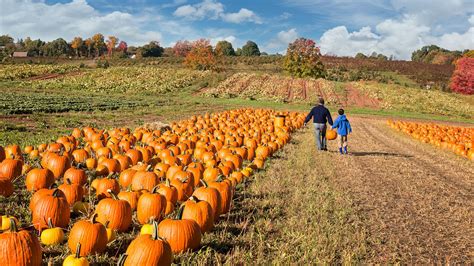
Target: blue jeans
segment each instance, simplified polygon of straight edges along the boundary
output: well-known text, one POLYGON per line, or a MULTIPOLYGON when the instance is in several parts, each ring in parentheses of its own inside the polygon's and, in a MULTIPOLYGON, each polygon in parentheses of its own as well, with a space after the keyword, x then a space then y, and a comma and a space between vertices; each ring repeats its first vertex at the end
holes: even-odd
POLYGON ((313 123, 315 130, 315 137, 318 150, 322 150, 327 148, 326 141, 326 128, 327 130, 326 124, 317 123, 313 123))

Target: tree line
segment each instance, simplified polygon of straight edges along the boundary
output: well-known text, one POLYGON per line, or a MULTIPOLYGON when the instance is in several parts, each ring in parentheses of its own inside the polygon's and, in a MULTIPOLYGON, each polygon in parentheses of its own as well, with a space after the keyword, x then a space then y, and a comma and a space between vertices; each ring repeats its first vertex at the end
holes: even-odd
MULTIPOLYGON (((183 40, 178 41, 173 47, 162 47, 158 41, 152 41, 142 46, 128 46, 127 42, 120 40, 115 36, 108 36, 106 39, 103 34, 98 33, 88 38, 76 37, 69 42, 61 38, 48 42, 43 41, 39 39, 34 40, 29 37, 15 41, 11 36, 5 35, 0 35, 0 58, 8 57, 17 51, 26 52, 29 57, 65 57, 88 58, 106 57, 111 58, 125 58, 133 55, 138 58, 145 57, 151 57, 172 56, 185 57, 196 43, 191 41, 183 40)), ((266 53, 261 53, 257 44, 253 41, 249 41, 240 48, 234 49, 231 43, 227 41, 219 41, 216 45, 213 51, 217 56, 255 56, 266 55, 266 53)))

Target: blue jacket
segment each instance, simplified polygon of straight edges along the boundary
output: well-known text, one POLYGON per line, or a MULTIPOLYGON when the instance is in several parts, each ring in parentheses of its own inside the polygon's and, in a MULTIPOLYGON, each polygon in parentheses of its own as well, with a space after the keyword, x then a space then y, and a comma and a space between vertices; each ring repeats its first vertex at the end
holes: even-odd
POLYGON ((310 112, 307 116, 304 122, 306 123, 310 121, 312 117, 313 119, 313 123, 317 123, 326 124, 327 121, 330 125, 333 125, 333 121, 330 113, 328 109, 322 105, 321 104, 312 108, 310 112))
POLYGON ((347 118, 345 114, 338 116, 334 122, 332 129, 337 128, 337 132, 338 134, 343 136, 347 135, 352 132, 351 126, 350 123, 347 118))

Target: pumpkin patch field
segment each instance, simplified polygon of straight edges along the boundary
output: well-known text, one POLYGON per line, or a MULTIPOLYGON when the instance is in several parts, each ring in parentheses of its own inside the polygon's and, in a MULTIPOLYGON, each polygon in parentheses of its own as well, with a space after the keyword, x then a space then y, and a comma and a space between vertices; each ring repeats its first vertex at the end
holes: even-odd
MULTIPOLYGON (((469 263, 472 254, 473 166, 473 96, 363 80, 342 82, 326 79, 298 78, 275 72, 270 59, 248 59, 253 67, 240 70, 244 65, 235 62, 230 70, 200 71, 176 66, 182 59, 162 57, 156 65, 154 59, 133 60, 129 59, 111 60, 108 67, 95 66, 86 60, 80 65, 72 60, 62 59, 65 64, 1 64, 0 72, 0 260, 13 265, 276 265, 351 264, 428 264, 469 263), (337 131, 328 132, 328 152, 316 151, 313 123, 304 124, 305 117, 319 96, 324 97, 334 120, 340 107, 344 108, 353 130, 348 137, 348 155, 339 155, 337 131), (257 72, 259 60, 266 65, 257 72)), ((226 58, 230 62, 242 59, 226 58)))
POLYGON ((213 230, 214 226, 230 212, 237 187, 253 179, 253 172, 264 168, 267 159, 289 142, 292 133, 303 125, 304 114, 294 112, 278 112, 261 109, 240 109, 195 117, 174 123, 164 130, 118 128, 107 130, 88 127, 74 130, 52 142, 23 147, 12 145, 0 148, 0 160, 1 192, 3 209, 0 257, 8 264, 21 263, 20 259, 35 264, 40 261, 58 263, 64 260, 86 260, 87 255, 92 262, 99 262, 102 254, 121 254, 119 263, 126 265, 170 264, 175 256, 188 251, 194 251, 200 248, 203 235, 213 230), (10 203, 21 202, 28 206, 22 217, 13 215, 18 206, 10 203), (273 124, 276 115, 284 115, 288 118, 283 123, 273 124), (120 238, 120 248, 116 250, 107 245, 120 238), (16 247, 15 241, 22 243, 20 247, 16 247))

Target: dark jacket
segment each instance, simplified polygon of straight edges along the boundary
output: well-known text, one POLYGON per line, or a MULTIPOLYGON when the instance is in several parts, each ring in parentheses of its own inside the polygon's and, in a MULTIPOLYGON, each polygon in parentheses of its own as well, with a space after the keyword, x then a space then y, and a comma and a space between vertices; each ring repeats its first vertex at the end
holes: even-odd
POLYGON ((305 120, 305 123, 309 122, 313 117, 313 123, 319 123, 324 124, 328 122, 331 125, 333 125, 333 121, 331 115, 329 111, 325 106, 320 104, 312 108, 310 112, 307 116, 305 120))
POLYGON ((338 116, 334 122, 334 126, 333 124, 332 129, 337 128, 337 133, 342 136, 345 136, 352 132, 351 126, 345 114, 342 115, 338 116))

